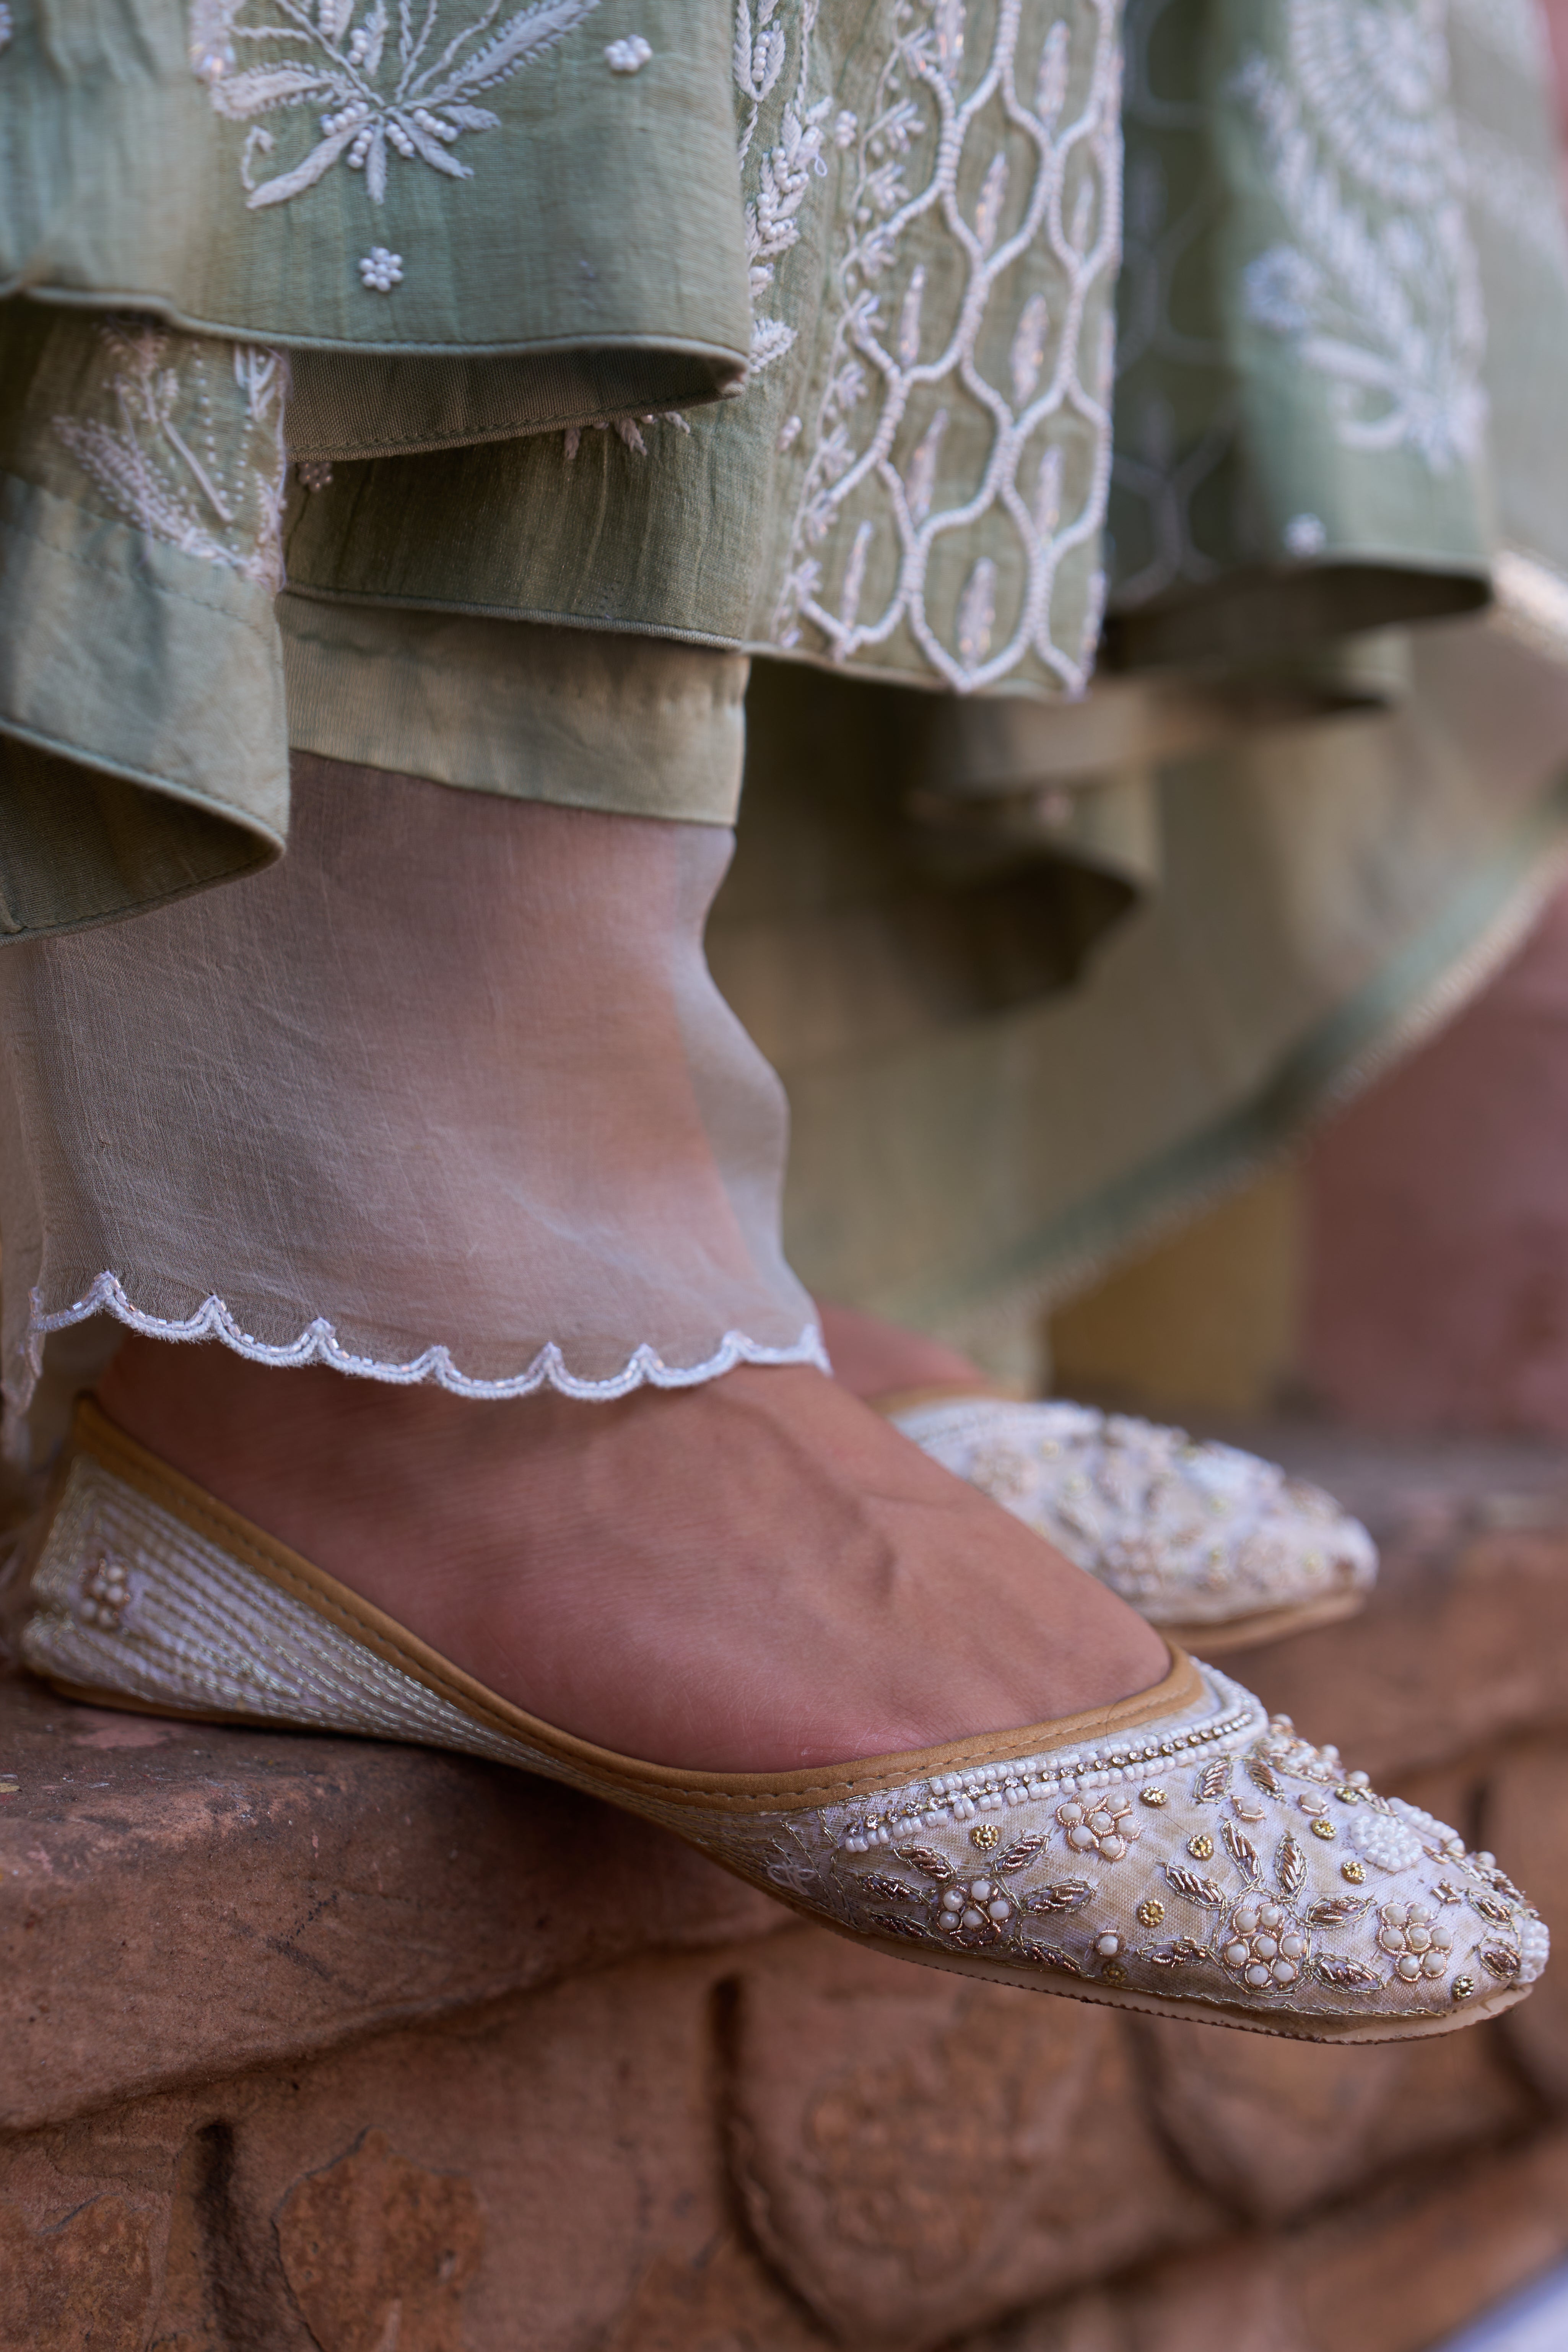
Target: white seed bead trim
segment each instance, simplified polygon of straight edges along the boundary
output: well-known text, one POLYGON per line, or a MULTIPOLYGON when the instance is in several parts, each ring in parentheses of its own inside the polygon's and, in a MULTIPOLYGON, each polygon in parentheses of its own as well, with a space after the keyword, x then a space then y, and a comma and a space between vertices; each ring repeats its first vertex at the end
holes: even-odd
POLYGON ((1226 1742, 1234 1750, 1257 1738, 1267 1724, 1262 1706, 1211 1668, 1207 1670, 1224 1699, 1239 1698, 1245 1701, 1208 1723, 1131 1748, 1081 1750, 1059 1755, 1010 1760, 1005 1767, 975 1767, 897 1790, 871 1812, 858 1811, 837 1830, 838 1850, 855 1854, 887 1846, 923 1826, 972 1820, 978 1814, 1054 1795, 1065 1796, 1144 1780, 1149 1763, 1226 1742))

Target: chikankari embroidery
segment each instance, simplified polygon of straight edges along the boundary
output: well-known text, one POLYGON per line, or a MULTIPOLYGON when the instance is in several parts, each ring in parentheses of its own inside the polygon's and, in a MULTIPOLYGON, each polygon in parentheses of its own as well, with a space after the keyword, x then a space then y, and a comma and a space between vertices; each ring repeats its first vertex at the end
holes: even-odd
POLYGON ((276 593, 283 586, 281 519, 287 464, 282 428, 288 363, 278 352, 173 334, 145 320, 110 320, 100 332, 104 362, 100 385, 101 415, 57 415, 53 430, 118 513, 134 528, 184 554, 237 572, 276 593))
POLYGON ((475 100, 542 58, 597 8, 600 0, 537 0, 501 19, 502 0, 463 16, 437 0, 372 0, 356 19, 354 0, 192 0, 189 21, 191 66, 220 117, 249 126, 239 167, 251 210, 287 202, 312 186, 339 161, 362 173, 373 203, 384 201, 390 155, 422 163, 450 179, 469 179, 472 168, 452 151, 465 136, 500 128, 500 117, 475 100), (283 170, 267 173, 277 142, 258 118, 298 111, 316 113, 318 136, 304 154, 283 170), (241 64, 247 43, 259 62, 241 64))
MULTIPOLYGON (((773 287, 777 262, 800 241, 800 214, 814 180, 827 176, 823 152, 832 99, 808 100, 812 37, 816 27, 819 0, 798 0, 799 47, 795 95, 784 106, 774 141, 759 148, 753 173, 747 176, 745 230, 753 321, 750 364, 754 374, 775 362, 794 345, 796 331, 776 317, 764 316, 759 308, 773 287)), ((735 80, 743 104, 739 158, 744 174, 755 143, 763 109, 784 73, 789 47, 779 0, 738 0, 733 56, 735 80)), ((833 128, 836 142, 842 147, 855 137, 856 117, 845 112, 833 128)))
POLYGON ((1252 125, 1263 170, 1289 232, 1247 265, 1243 295, 1250 317, 1292 343, 1302 363, 1328 379, 1338 436, 1345 446, 1367 452, 1407 448, 1441 474, 1478 454, 1487 413, 1480 372, 1486 341, 1478 271, 1464 202, 1460 140, 1448 93, 1447 37, 1444 12, 1421 0, 1286 0, 1283 15, 1289 68, 1256 51, 1235 77, 1234 99, 1252 125))
MULTIPOLYGON (((848 181, 838 207, 843 240, 833 265, 837 316, 820 396, 804 436, 805 459, 773 638, 786 648, 819 640, 837 660, 850 661, 907 629, 937 675, 961 691, 994 684, 1033 656, 1069 690, 1085 683, 1098 634, 1102 590, 1096 561, 1108 478, 1110 347, 1106 304, 1121 247, 1118 14, 1110 0, 1032 15, 1026 64, 1019 0, 888 0, 889 49, 864 121, 843 128, 848 181), (1072 562, 1076 593, 1060 593, 1072 562)), ((800 115, 803 139, 826 121, 821 106, 800 115)))

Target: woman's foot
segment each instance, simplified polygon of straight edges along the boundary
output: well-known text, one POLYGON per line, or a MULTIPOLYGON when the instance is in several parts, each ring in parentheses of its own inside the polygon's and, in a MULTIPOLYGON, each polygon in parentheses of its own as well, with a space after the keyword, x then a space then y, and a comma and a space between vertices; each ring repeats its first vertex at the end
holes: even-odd
POLYGON ((922 1391, 996 1392, 994 1385, 973 1360, 944 1343, 868 1313, 817 1300, 817 1313, 836 1379, 856 1397, 873 1403, 922 1391))
POLYGON ((253 1364, 220 1346, 158 1343, 129 1335, 100 1386, 103 1409, 134 1437, 390 1614, 500 1695, 558 1727, 621 1752, 691 1769, 768 1770, 846 1761, 1067 1716, 1152 1686, 1168 1670, 1166 1645, 1133 1612, 991 1501, 938 1466, 838 1384, 807 1367, 744 1368, 688 1391, 641 1390, 615 1403, 583 1403, 549 1392, 511 1402, 477 1403, 428 1386, 401 1389, 316 1368, 283 1371, 253 1364))

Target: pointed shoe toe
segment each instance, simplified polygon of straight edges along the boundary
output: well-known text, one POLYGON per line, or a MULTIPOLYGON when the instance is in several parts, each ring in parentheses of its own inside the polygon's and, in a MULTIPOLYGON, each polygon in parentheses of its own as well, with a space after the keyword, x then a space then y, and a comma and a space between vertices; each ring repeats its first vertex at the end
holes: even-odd
POLYGON ((900 1958, 1163 2016, 1317 2041, 1376 2041, 1446 2032, 1495 2014, 1524 1996, 1546 1962, 1546 1927, 1494 1862, 1421 1810, 1381 1795, 1220 1671, 1174 1651, 1165 1681, 1133 1699, 1029 1729, 798 1773, 731 1775, 681 1770, 613 1754, 542 1723, 488 1690, 395 1622, 148 1454, 88 1404, 79 1411, 72 1455, 35 1563, 23 1654, 31 1668, 62 1691, 102 1705, 411 1741, 477 1754, 563 1781, 656 1822, 809 1917, 900 1958))
POLYGON ((1223 1655, 1342 1619, 1363 1607, 1378 1573, 1376 1549, 1367 1530, 1322 1491, 1257 1455, 1218 1442, 1193 1439, 1184 1430, 1062 1400, 1030 1402, 963 1391, 884 1401, 887 1416, 930 1456, 1013 1513, 1180 1644, 1223 1655))

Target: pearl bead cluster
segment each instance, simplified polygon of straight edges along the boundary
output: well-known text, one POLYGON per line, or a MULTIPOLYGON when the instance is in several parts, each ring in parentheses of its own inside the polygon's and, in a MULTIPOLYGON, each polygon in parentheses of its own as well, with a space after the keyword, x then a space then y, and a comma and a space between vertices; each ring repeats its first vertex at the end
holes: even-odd
POLYGON ((971 1768, 968 1771, 935 1776, 922 1785, 895 1793, 884 1813, 869 1813, 849 1822, 835 1841, 844 1853, 861 1853, 886 1847, 927 1827, 972 1821, 977 1814, 1058 1796, 1065 1798, 1145 1778, 1148 1764, 1204 1749, 1223 1739, 1237 1742, 1258 1727, 1259 1712, 1253 1706, 1241 1706, 1203 1726, 1159 1740, 1112 1751, 1091 1750, 1059 1760, 1042 1758, 1023 1759, 1008 1766, 971 1768))
POLYGON ((132 1597, 129 1571, 124 1562, 112 1553, 105 1552, 88 1563, 84 1571, 75 1613, 80 1622, 100 1632, 119 1633, 132 1597))
POLYGON ((1296 1982, 1307 1952, 1307 1939, 1289 1920, 1281 1905, 1271 1902, 1247 1902, 1233 1913, 1230 1937, 1222 1948, 1223 1962, 1255 1991, 1273 1986, 1283 1990, 1296 1982))

